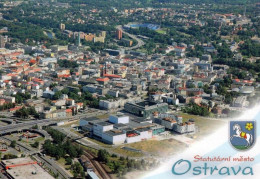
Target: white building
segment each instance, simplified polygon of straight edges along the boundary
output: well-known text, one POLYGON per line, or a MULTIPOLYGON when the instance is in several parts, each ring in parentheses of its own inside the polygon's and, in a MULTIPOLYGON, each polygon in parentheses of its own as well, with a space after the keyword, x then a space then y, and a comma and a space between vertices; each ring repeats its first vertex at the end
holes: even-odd
POLYGON ((138 135, 137 133, 137 135, 129 137, 126 138, 126 143, 130 143, 139 142, 141 141, 141 135, 138 135))
POLYGON ((114 123, 112 124, 117 124, 122 123, 120 124, 125 124, 129 123, 129 116, 125 116, 121 114, 116 114, 118 115, 113 115, 109 116, 109 122, 114 123))
POLYGON ((41 60, 40 58, 40 63, 39 64, 43 66, 46 66, 50 63, 57 63, 57 58, 42 58, 41 60))
POLYGON ((142 128, 134 130, 140 135, 141 140, 145 140, 153 138, 152 137, 152 130, 147 128, 142 128))
POLYGON ((175 124, 176 126, 177 122, 175 119, 169 118, 164 118, 162 119, 161 120, 161 125, 165 126, 166 129, 168 129, 172 130, 175 124))
POLYGON ((126 134, 124 133, 120 130, 109 130, 111 131, 107 131, 102 134, 102 140, 107 143, 116 145, 117 144, 121 144, 125 143, 126 138, 126 134))
POLYGON ((178 124, 174 127, 174 131, 175 131, 182 134, 185 133, 195 132, 195 123, 194 121, 190 119, 188 122, 178 124))
POLYGON ((244 107, 246 104, 246 98, 248 97, 244 96, 240 96, 236 98, 233 105, 235 107, 244 107))
POLYGON ((102 134, 105 132, 113 129, 113 124, 106 122, 100 122, 98 123, 93 125, 93 134, 97 136, 102 137, 102 134))
POLYGON ((8 96, 2 95, 1 94, 0 99, 4 99, 6 102, 11 103, 15 103, 15 97, 8 96))

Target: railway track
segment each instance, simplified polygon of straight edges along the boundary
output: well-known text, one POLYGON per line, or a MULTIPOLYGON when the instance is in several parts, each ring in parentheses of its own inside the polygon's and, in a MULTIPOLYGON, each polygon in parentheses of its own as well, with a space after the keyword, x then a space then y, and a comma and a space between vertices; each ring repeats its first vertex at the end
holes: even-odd
MULTIPOLYGON (((24 152, 26 152, 30 154, 31 152, 36 153, 38 153, 36 151, 32 151, 32 149, 30 149, 30 148, 26 146, 21 144, 22 143, 16 142, 18 143, 16 143, 18 147, 19 145, 19 148, 24 150, 24 152)), ((4 137, 0 137, 0 139, 4 140, 5 141, 12 142, 12 139, 8 138, 3 136, 4 137)))
POLYGON ((84 150, 84 155, 88 157, 94 167, 101 177, 103 179, 112 179, 112 177, 108 174, 107 173, 104 168, 99 162, 95 160, 95 157, 91 154, 85 151, 84 150))

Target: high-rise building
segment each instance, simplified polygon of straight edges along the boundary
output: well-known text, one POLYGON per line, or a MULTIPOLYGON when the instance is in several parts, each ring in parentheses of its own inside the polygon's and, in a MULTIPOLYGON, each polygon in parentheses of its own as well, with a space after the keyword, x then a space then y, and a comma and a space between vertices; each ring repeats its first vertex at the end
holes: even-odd
POLYGON ((102 31, 101 34, 101 36, 105 38, 106 36, 106 31, 102 31))
POLYGON ((5 40, 4 36, 0 36, 0 48, 5 48, 5 40))
POLYGON ((122 38, 122 30, 119 30, 119 28, 116 32, 116 36, 118 40, 121 40, 122 38))
POLYGON ((65 24, 61 23, 60 25, 60 29, 63 30, 65 30, 65 24))
POLYGON ((80 32, 78 33, 77 44, 78 46, 82 46, 81 45, 80 32))

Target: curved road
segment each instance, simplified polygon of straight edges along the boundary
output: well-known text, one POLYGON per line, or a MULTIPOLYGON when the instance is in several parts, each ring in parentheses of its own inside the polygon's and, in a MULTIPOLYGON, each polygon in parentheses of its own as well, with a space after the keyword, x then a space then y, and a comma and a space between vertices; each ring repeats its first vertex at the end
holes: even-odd
POLYGON ((137 41, 137 45, 136 45, 132 47, 125 47, 125 50, 133 50, 139 48, 145 44, 142 40, 136 37, 136 35, 131 34, 123 30, 122 26, 120 25, 116 26, 116 29, 119 30, 120 30, 125 34, 131 38, 137 41))

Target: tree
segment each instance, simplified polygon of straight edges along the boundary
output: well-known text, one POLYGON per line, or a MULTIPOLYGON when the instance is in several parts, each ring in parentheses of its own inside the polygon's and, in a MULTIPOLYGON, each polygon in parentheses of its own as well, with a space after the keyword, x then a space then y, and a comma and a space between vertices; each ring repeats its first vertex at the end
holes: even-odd
POLYGON ((85 174, 83 168, 79 162, 77 162, 71 165, 71 166, 73 173, 74 177, 76 178, 80 176, 83 178, 84 178, 85 174))
POLYGON ((191 83, 190 82, 187 86, 187 88, 195 88, 196 87, 195 84, 191 83))
POLYGON ((66 163, 66 165, 71 165, 72 163, 72 159, 69 157, 65 159, 66 163))
POLYGON ((13 140, 10 145, 10 147, 15 148, 16 146, 16 142, 17 141, 13 140))
POLYGON ((12 154, 5 154, 3 158, 4 160, 17 158, 17 156, 12 154))
POLYGON ((32 129, 38 129, 39 128, 37 124, 33 126, 32 125, 32 129))
POLYGON ((32 147, 37 148, 39 147, 39 143, 40 142, 36 141, 32 144, 31 145, 32 147))
POLYGON ((98 151, 98 160, 103 162, 107 163, 109 154, 105 149, 102 149, 98 151))
POLYGON ((55 100, 59 99, 62 95, 62 92, 60 91, 58 91, 54 94, 53 99, 55 100))

